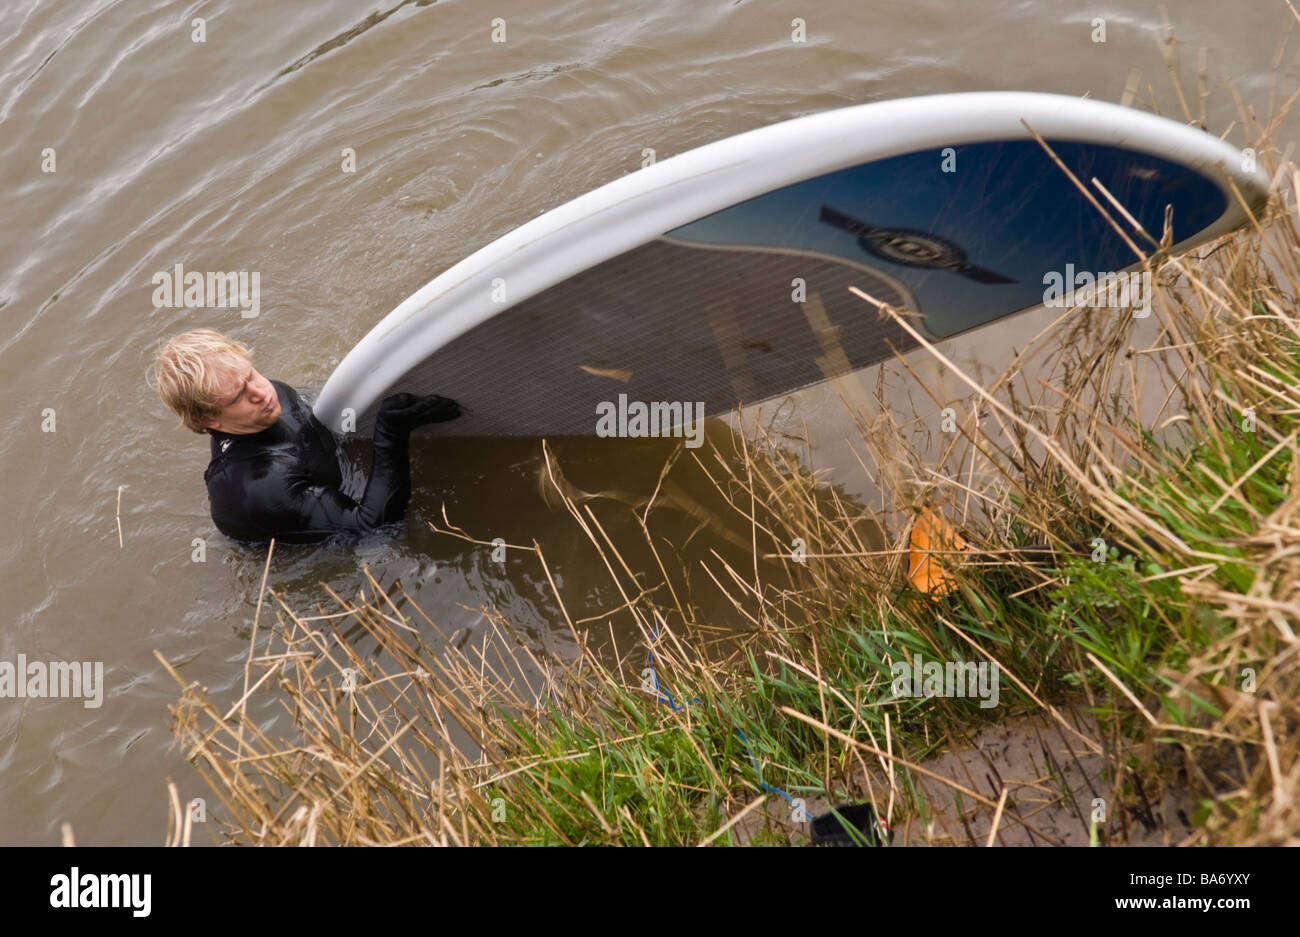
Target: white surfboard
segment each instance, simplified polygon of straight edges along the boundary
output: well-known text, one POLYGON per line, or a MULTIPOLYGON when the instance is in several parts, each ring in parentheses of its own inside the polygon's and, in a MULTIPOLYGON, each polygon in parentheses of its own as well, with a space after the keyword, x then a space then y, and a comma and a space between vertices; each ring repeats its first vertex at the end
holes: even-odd
POLYGON ((389 313, 343 358, 313 408, 325 425, 368 433, 379 400, 398 391, 454 397, 471 412, 431 430, 442 435, 593 435, 603 412, 619 401, 702 403, 708 416, 762 402, 823 380, 827 348, 837 348, 841 366, 859 370, 916 346, 911 336, 847 290, 852 285, 905 311, 921 333, 936 341, 1043 304, 1047 276, 1085 270, 1092 275, 1131 269, 1137 258, 1029 133, 1032 127, 1085 185, 1095 178, 1150 232, 1159 238, 1170 206, 1175 250, 1223 235, 1248 220, 1241 201, 1257 212, 1266 201, 1268 181, 1238 150, 1201 130, 1110 103, 1038 93, 993 92, 930 96, 862 105, 791 120, 709 144, 625 176, 534 219, 444 271, 389 313))

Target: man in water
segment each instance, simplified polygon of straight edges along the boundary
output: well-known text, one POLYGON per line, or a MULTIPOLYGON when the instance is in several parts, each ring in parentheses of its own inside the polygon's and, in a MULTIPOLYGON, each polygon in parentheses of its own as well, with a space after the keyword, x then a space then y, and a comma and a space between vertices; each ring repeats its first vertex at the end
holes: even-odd
POLYGON ((160 350, 154 363, 154 383, 163 402, 181 417, 182 424, 197 433, 210 435, 212 458, 204 474, 216 527, 233 540, 314 543, 336 534, 360 535, 402 520, 410 495, 408 438, 415 427, 456 418, 461 413, 455 401, 437 396, 420 398, 406 393, 385 397, 378 411, 374 431, 374 458, 369 481, 359 502, 342 493, 342 454, 336 439, 287 384, 265 378, 253 366, 248 349, 213 330, 201 329, 175 336, 160 350))

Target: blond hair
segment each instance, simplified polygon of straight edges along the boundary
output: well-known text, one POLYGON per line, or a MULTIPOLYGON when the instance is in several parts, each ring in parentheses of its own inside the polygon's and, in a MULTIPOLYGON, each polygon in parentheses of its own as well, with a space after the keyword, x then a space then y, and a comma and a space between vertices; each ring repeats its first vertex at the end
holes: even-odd
POLYGON ((164 404, 180 416, 182 424, 196 433, 207 434, 206 422, 219 416, 221 409, 219 401, 228 394, 232 378, 242 378, 246 366, 251 365, 251 353, 247 347, 211 329, 198 329, 175 336, 159 350, 151 367, 149 378, 164 404))

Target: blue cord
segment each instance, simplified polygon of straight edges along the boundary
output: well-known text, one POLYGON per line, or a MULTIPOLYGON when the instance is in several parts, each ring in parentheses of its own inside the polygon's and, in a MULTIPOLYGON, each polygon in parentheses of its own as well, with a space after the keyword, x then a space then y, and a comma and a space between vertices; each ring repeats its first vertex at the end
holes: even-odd
MULTIPOLYGON (((678 707, 674 702, 671 693, 661 688, 654 670, 652 651, 648 650, 648 662, 655 688, 659 702, 666 702, 674 712, 681 711, 688 705, 703 702, 699 698, 695 698, 678 707)), ((782 790, 767 785, 762 779, 761 773, 747 739, 741 730, 735 729, 735 734, 740 737, 746 748, 752 765, 758 778, 761 789, 765 792, 772 792, 778 794, 794 807, 794 801, 792 797, 782 790)), ((657 635, 657 626, 652 629, 651 642, 657 635)))
POLYGON ((741 730, 735 729, 735 734, 739 736, 745 745, 748 752, 750 760, 758 777, 761 789, 765 792, 769 791, 777 794, 784 798, 787 802, 794 806, 793 798, 785 792, 779 789, 769 786, 762 780, 761 773, 748 742, 741 730))
MULTIPOLYGON (((658 682, 654 668, 652 651, 648 648, 647 653, 649 667, 659 702, 666 702, 674 712, 682 711, 686 705, 702 702, 698 697, 686 702, 683 706, 677 706, 673 701, 671 693, 661 688, 658 682)), ((651 642, 653 642, 657 632, 657 626, 652 629, 651 642)))

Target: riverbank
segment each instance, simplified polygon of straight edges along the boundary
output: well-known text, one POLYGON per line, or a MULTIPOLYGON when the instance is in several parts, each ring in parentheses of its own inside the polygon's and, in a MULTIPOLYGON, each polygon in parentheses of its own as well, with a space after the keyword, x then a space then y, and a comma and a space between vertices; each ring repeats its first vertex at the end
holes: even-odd
MULTIPOLYGON (((832 804, 871 802, 896 843, 1296 844, 1300 839, 1300 637, 1300 497, 1293 492, 1300 424, 1299 174, 1289 168, 1268 216, 1252 227, 1178 258, 1148 243, 1161 335, 1153 347, 1131 346, 1132 316, 1085 307, 1065 311, 1052 331, 1059 381, 1026 394, 1013 369, 988 385, 963 377, 972 394, 943 431, 981 457, 979 473, 937 473, 901 444, 892 413, 861 410, 862 438, 889 479, 886 504, 872 512, 824 483, 786 441, 753 432, 711 435, 705 449, 675 453, 709 474, 747 529, 753 561, 742 569, 724 559, 677 570, 673 545, 657 534, 656 492, 634 504, 574 490, 548 451, 548 498, 597 549, 622 601, 598 616, 577 619, 565 607, 541 547, 516 543, 555 613, 548 654, 535 653, 495 608, 472 642, 441 633, 400 587, 370 586, 315 613, 293 608, 264 587, 241 696, 218 702, 169 667, 183 689, 172 727, 222 806, 210 812, 227 841, 266 844, 801 844, 809 841, 809 820, 832 804), (695 614, 684 582, 726 592, 742 627, 721 627, 695 614), (1155 425, 1134 419, 1142 385, 1163 374, 1173 388, 1155 425), (645 541, 620 545, 605 535, 609 511, 635 512, 645 541), (283 704, 291 730, 264 733, 268 713, 283 704), (639 642, 619 641, 614 620, 633 623, 639 642), (632 546, 649 566, 623 561, 632 546)), ((499 548, 449 524, 444 534, 499 548)))

